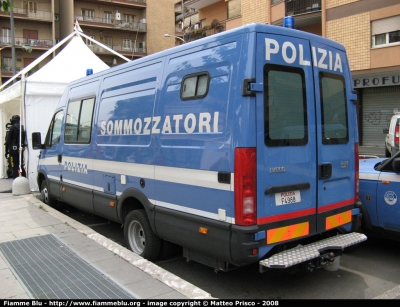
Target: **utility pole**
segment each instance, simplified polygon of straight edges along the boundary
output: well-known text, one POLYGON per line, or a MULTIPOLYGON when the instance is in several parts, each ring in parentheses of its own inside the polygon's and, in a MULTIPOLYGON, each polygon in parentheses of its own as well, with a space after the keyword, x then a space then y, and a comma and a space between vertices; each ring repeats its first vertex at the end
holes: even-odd
MULTIPOLYGON (((13 0, 10 0, 11 7, 10 11, 10 15, 11 39, 11 43, 12 59, 11 57, 12 65, 12 71, 13 77, 16 73, 16 66, 15 62, 16 58, 15 49, 15 44, 14 25, 13 6, 13 0)), ((14 83, 17 81, 15 80, 12 82, 14 83)))

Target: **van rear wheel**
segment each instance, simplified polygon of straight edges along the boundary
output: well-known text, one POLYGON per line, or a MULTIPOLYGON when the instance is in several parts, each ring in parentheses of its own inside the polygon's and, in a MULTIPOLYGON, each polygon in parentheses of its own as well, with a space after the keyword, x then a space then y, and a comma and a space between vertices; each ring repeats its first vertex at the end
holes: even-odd
POLYGON ((139 210, 134 210, 130 212, 127 216, 125 220, 124 227, 124 235, 126 243, 129 249, 130 249, 137 254, 148 260, 153 261, 157 260, 160 253, 161 243, 161 239, 157 236, 156 236, 152 230, 146 214, 144 209, 139 210))

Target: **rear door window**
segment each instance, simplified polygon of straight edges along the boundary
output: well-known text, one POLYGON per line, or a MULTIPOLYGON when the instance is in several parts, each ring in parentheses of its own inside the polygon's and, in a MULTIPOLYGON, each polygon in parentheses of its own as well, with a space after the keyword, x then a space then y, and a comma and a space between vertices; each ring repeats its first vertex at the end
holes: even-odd
POLYGON ((308 135, 306 95, 304 71, 300 68, 267 64, 264 68, 265 91, 264 112, 264 120, 265 144, 268 146, 281 146, 304 145, 308 143, 308 135))
POLYGON ((346 100, 345 84, 343 76, 324 72, 320 72, 320 83, 322 122, 322 142, 324 145, 337 144, 343 144, 348 143, 349 139, 348 124, 348 118, 346 100))

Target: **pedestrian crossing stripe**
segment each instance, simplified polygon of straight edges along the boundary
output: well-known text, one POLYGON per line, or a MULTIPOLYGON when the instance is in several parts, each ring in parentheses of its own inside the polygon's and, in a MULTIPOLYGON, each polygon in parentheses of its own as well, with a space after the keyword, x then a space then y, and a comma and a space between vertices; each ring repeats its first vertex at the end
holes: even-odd
POLYGON ((351 216, 352 211, 351 210, 330 216, 326 218, 326 230, 328 230, 336 227, 342 225, 346 224, 352 221, 352 214, 351 216))
POLYGON ((308 235, 309 233, 309 222, 305 222, 297 224, 267 230, 267 244, 271 244, 296 238, 308 235))

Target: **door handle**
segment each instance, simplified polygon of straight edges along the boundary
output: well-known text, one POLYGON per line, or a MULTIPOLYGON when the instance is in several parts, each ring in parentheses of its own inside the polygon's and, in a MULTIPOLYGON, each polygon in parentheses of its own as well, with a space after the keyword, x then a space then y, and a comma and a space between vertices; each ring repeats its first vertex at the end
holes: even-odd
POLYGON ((319 167, 319 179, 327 179, 331 177, 332 175, 332 164, 328 163, 324 163, 326 164, 320 164, 319 167))
POLYGON ((57 159, 59 164, 60 163, 61 165, 62 161, 62 154, 58 154, 57 159))

